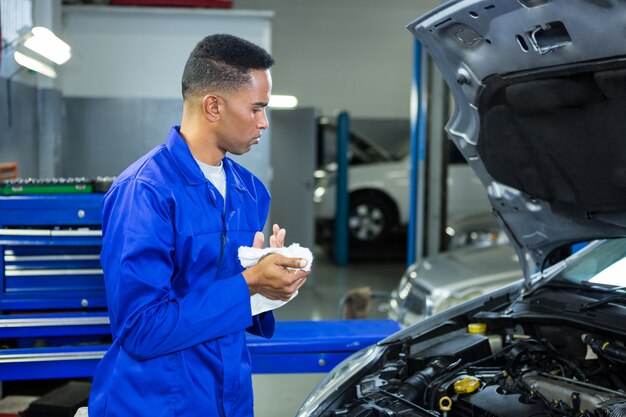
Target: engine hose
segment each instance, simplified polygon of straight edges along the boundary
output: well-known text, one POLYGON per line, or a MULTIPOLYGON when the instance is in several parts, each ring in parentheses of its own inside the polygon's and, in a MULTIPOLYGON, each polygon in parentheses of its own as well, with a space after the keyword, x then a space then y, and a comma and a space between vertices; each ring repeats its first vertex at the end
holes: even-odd
POLYGON ((396 394, 413 403, 418 398, 422 397, 431 380, 437 375, 437 373, 444 369, 447 365, 443 360, 435 359, 428 363, 428 365, 405 380, 399 388, 396 394))
POLYGON ((615 362, 626 363, 626 348, 623 347, 611 342, 595 338, 590 335, 586 335, 584 339, 585 343, 590 346, 594 353, 606 358, 615 362))

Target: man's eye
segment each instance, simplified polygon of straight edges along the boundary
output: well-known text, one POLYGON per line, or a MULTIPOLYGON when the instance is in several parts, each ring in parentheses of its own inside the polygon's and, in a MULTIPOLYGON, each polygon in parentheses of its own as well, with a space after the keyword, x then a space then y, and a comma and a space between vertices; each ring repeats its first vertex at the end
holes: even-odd
POLYGON ((263 109, 259 108, 253 108, 253 113, 257 113, 261 111, 263 109))

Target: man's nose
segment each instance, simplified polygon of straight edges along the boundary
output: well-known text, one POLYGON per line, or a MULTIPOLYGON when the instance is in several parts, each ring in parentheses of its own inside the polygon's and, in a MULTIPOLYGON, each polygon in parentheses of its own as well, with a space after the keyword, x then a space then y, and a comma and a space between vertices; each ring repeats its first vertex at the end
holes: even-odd
POLYGON ((264 109, 261 113, 258 124, 258 129, 263 130, 267 129, 269 126, 268 118, 267 117, 266 110, 264 109))

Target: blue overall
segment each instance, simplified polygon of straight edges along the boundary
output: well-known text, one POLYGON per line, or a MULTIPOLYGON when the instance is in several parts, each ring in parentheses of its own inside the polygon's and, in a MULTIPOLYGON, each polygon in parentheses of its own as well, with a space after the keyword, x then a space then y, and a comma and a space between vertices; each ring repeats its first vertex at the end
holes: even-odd
POLYGON ((173 127, 166 143, 155 148, 123 172, 104 198, 102 264, 104 271, 113 343, 95 371, 89 405, 89 417, 253 416, 250 356, 246 346, 245 331, 270 338, 275 327, 272 312, 252 317, 249 292, 237 256, 238 246, 251 246, 255 232, 262 230, 269 210, 269 193, 262 183, 248 171, 227 157, 223 161, 227 184, 226 205, 217 190, 204 176, 177 128, 173 127))

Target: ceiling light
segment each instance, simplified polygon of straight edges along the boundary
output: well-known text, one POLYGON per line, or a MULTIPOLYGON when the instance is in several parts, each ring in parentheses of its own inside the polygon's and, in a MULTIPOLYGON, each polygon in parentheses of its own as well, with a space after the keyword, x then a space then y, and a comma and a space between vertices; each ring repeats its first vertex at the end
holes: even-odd
POLYGON ((275 108, 290 109, 297 107, 298 101, 295 96, 285 95, 272 95, 269 102, 268 106, 271 108, 275 108))
POLYGON ((51 78, 56 78, 57 74, 54 68, 51 66, 42 62, 41 61, 26 55, 18 51, 14 51, 14 57, 15 61, 22 66, 47 76, 51 78))
POLYGON ((50 60, 58 65, 62 65, 70 59, 71 55, 71 49, 69 45, 59 38, 51 31, 44 27, 34 27, 31 31, 32 35, 27 38, 24 42, 24 46, 50 60))

